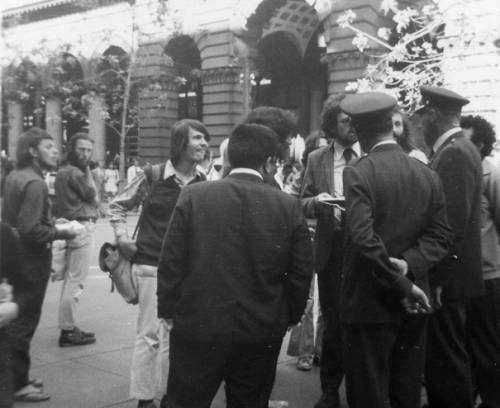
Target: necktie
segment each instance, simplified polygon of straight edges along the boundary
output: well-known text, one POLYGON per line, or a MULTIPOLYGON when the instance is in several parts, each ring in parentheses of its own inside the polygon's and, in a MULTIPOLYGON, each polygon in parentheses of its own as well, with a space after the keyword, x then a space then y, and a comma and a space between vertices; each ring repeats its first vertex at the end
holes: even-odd
POLYGON ((343 152, 343 156, 347 165, 352 160, 355 155, 355 154, 351 147, 346 147, 343 152))

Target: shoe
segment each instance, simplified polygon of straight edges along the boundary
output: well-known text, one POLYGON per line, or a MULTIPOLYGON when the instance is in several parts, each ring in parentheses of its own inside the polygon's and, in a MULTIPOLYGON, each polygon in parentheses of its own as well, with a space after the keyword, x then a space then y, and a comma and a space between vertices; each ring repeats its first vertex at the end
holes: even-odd
POLYGON ((313 357, 308 355, 304 356, 300 356, 297 360, 296 366, 298 370, 304 371, 308 371, 312 370, 313 364, 313 357))
POLYGON ((61 331, 61 334, 59 338, 59 346, 62 347, 76 346, 92 344, 96 342, 95 337, 88 337, 83 334, 80 330, 78 330, 80 329, 76 330, 76 328, 70 331, 61 331))
POLYGON ((95 333, 93 332, 87 332, 82 330, 75 326, 73 329, 73 331, 81 333, 84 337, 90 337, 94 338, 95 337, 95 333))
POLYGON ((29 384, 14 393, 14 401, 35 402, 45 401, 50 399, 50 395, 44 392, 39 388, 36 387, 31 384, 29 384))
POLYGON ((39 389, 43 388, 43 380, 35 378, 31 379, 30 378, 28 384, 30 384, 39 389))
POLYGON ((268 408, 288 408, 289 405, 287 401, 273 400, 269 400, 268 404, 268 408))
POLYGON ((137 408, 157 408, 157 406, 154 402, 153 400, 139 400, 137 408))
POLYGON ((334 394, 327 393, 323 393, 318 401, 314 406, 314 408, 340 408, 340 402, 338 397, 334 394))

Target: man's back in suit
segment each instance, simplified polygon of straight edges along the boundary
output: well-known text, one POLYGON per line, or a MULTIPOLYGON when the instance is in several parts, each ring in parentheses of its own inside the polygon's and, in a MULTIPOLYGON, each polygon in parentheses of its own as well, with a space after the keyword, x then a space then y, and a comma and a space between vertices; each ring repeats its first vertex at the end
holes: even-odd
POLYGON ((183 191, 176 206, 165 242, 160 264, 159 291, 159 315, 174 318, 174 331, 208 341, 255 341, 275 337, 282 337, 288 325, 298 322, 302 314, 308 291, 310 275, 310 238, 299 201, 259 180, 256 176, 247 174, 235 174, 218 181, 190 186, 183 191))
POLYGON ((347 239, 344 262, 341 304, 341 319, 347 323, 375 323, 398 322, 404 313, 399 300, 407 294, 411 282, 400 274, 390 261, 389 257, 405 259, 417 285, 428 291, 428 270, 447 253, 449 238, 442 187, 437 174, 418 161, 407 156, 396 143, 377 146, 374 151, 345 170, 344 177, 346 187, 347 239))
POLYGON ((303 215, 300 201, 264 183, 263 174, 272 175, 276 168, 276 158, 280 148, 275 133, 264 125, 244 124, 235 128, 228 144, 228 157, 234 169, 222 180, 190 186, 182 190, 163 243, 158 272, 158 313, 160 318, 166 319, 167 327, 172 323, 169 379, 165 400, 169 406, 180 408, 195 408, 209 406, 222 381, 226 383, 227 407, 266 407, 273 385, 281 342, 288 326, 299 322, 306 304, 312 272, 312 251, 309 232, 303 215))

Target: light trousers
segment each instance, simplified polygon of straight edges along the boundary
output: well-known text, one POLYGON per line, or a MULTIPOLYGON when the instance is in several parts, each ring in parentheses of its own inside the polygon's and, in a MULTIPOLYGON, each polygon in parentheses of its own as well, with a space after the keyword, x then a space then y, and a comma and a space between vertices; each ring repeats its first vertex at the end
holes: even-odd
POLYGON ((73 239, 67 241, 66 260, 66 270, 62 287, 59 309, 59 328, 62 330, 72 330, 75 326, 75 317, 78 301, 84 289, 84 284, 88 275, 90 264, 90 260, 93 248, 93 237, 95 229, 95 223, 89 221, 85 222, 81 222, 85 227, 85 231, 81 233, 73 239))
POLYGON ((157 267, 146 265, 133 265, 133 272, 137 278, 139 306, 139 311, 137 327, 137 332, 131 367, 130 397, 140 400, 152 400, 159 391, 163 395, 166 391, 166 384, 168 375, 169 359, 169 334, 157 317, 157 267))

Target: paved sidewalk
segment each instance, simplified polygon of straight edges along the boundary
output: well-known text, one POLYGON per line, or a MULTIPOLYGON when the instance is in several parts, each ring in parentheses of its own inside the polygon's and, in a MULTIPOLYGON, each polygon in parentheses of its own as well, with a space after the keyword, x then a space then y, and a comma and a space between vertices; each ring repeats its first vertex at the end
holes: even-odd
MULTIPOLYGON (((32 344, 32 377, 42 378, 45 384, 44 390, 52 395, 51 400, 41 403, 16 403, 15 407, 64 408, 73 408, 136 407, 137 402, 129 398, 129 371, 135 333, 137 308, 124 302, 118 293, 110 293, 110 279, 97 267, 97 253, 92 258, 92 266, 87 286, 81 299, 78 323, 82 329, 96 332, 96 344, 81 347, 59 348, 57 344, 59 332, 57 326, 57 310, 61 287, 61 282, 49 283, 40 325, 32 344)), ((287 356, 283 349, 279 361, 276 383, 272 397, 281 400, 287 400, 290 408, 312 408, 319 395, 319 370, 316 366, 311 372, 300 372, 295 367, 295 359, 287 356)), ((112 233, 106 219, 98 221, 94 254, 103 242, 111 240, 112 233)), ((225 404, 224 393, 220 390, 211 408, 224 408, 225 404)), ((137 217, 131 217, 129 231, 133 231, 137 217)))

